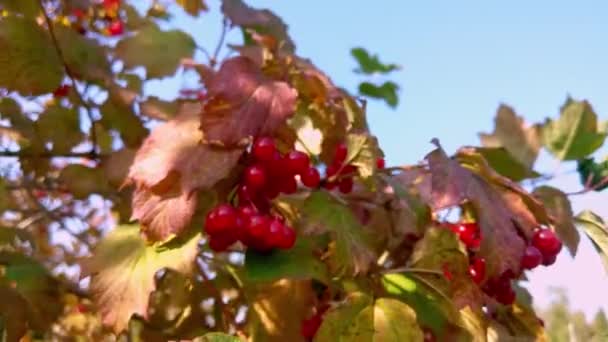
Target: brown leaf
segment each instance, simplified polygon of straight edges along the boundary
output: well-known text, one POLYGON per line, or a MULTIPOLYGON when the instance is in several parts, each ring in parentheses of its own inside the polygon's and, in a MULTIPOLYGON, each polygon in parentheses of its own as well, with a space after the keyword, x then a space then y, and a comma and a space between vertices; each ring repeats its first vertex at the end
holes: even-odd
POLYGON ((297 92, 285 82, 269 80, 261 71, 252 60, 245 57, 235 57, 224 62, 218 73, 211 78, 207 85, 209 99, 204 106, 201 121, 205 141, 222 146, 233 146, 244 143, 252 136, 270 134, 276 129, 288 118, 294 114, 297 96, 297 92))
MULTIPOLYGON (((470 201, 477 215, 477 219, 483 234, 480 253, 486 258, 490 275, 500 274, 510 269, 517 273, 520 269, 520 262, 525 246, 524 240, 518 234, 518 228, 514 222, 518 222, 518 211, 514 210, 515 205, 506 201, 499 189, 486 181, 479 175, 464 168, 455 160, 450 159, 440 146, 427 156, 431 174, 432 190, 431 188, 432 206, 437 209, 458 205, 466 201, 470 201)), ((525 210, 517 205, 517 209, 525 210)))
POLYGON ((108 181, 112 186, 118 187, 123 184, 128 173, 130 167, 133 162, 135 155, 135 150, 127 148, 124 148, 110 153, 107 157, 102 160, 102 166, 108 181))
POLYGON ((259 32, 270 34, 275 38, 280 41, 283 48, 289 51, 293 51, 296 47, 287 32, 288 27, 280 18, 270 11, 265 9, 261 10, 252 8, 240 0, 223 0, 221 8, 225 16, 230 20, 233 25, 241 26, 245 28, 250 28, 259 32))
POLYGON ((549 186, 542 186, 533 190, 533 194, 543 202, 555 222, 554 226, 557 234, 567 247, 573 257, 576 253, 580 238, 579 233, 574 223, 574 219, 570 201, 568 199, 567 195, 560 190, 549 186))
POLYGON ((127 184, 134 183, 136 187, 133 203, 133 218, 141 220, 148 237, 162 240, 173 234, 178 234, 190 222, 196 206, 196 191, 211 188, 219 181, 227 177, 242 153, 241 149, 225 150, 202 144, 202 133, 199 129, 199 104, 185 104, 176 118, 157 127, 144 142, 142 146, 137 152, 128 174, 127 184))

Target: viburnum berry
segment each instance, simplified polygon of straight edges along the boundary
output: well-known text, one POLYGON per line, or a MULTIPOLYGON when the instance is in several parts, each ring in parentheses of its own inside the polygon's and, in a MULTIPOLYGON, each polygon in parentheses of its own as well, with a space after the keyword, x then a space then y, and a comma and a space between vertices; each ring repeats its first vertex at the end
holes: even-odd
POLYGON ((235 236, 229 233, 223 234, 210 235, 208 244, 210 249, 216 252, 222 252, 227 250, 237 240, 235 236))
POLYGON ((348 150, 348 149, 346 145, 347 144, 341 143, 336 146, 336 147, 333 160, 334 164, 342 164, 345 160, 347 156, 348 150))
POLYGON ((262 137, 257 139, 254 143, 252 147, 252 154, 256 160, 263 162, 268 162, 272 160, 275 155, 276 150, 276 146, 273 138, 269 137, 262 137))
POLYGON ((347 177, 340 180, 338 184, 338 188, 341 193, 347 194, 351 192, 352 192, 353 188, 354 185, 353 180, 351 177, 347 177))
POLYGON ((536 247, 544 256, 548 256, 557 255, 561 251, 562 247, 562 243, 555 234, 552 230, 546 229, 537 229, 532 238, 532 245, 536 247))
POLYGON ((108 32, 110 36, 116 36, 120 35, 124 33, 124 26, 123 22, 119 20, 116 20, 111 22, 108 26, 108 32))
POLYGON ((311 166, 308 169, 300 175, 302 183, 307 187, 312 188, 316 188, 319 186, 320 182, 320 176, 319 172, 315 167, 311 166))
POLYGON ((516 296, 515 292, 514 291, 510 286, 507 290, 500 292, 496 293, 495 299, 500 303, 504 305, 510 305, 514 303, 516 296))
POLYGON ((521 260, 521 264, 522 268, 530 270, 540 265, 543 260, 543 256, 539 249, 534 246, 527 246, 525 250, 521 260))
POLYGON ((302 174, 308 169, 310 162, 309 156, 301 151, 293 150, 286 155, 286 165, 289 171, 293 174, 302 174))
POLYGON ((279 180, 279 184, 280 192, 281 192, 285 194, 292 194, 296 192, 297 190, 297 182, 293 176, 289 176, 283 178, 279 180))
POLYGON ((53 91, 53 97, 58 98, 64 97, 68 95, 70 89, 71 89, 70 85, 64 84, 63 84, 53 91))
POLYGON ((263 188, 266 184, 267 178, 265 169, 260 165, 253 165, 248 167, 245 171, 245 175, 244 176, 245 180, 245 184, 252 190, 259 190, 263 188))
POLYGON ((385 159, 381 158, 378 158, 376 161, 376 165, 377 169, 384 169, 385 167, 385 159))
POLYGON ((296 234, 293 228, 287 227, 289 226, 283 224, 282 229, 279 233, 278 239, 276 241, 276 246, 277 248, 286 250, 290 249, 294 246, 296 239, 296 234))
POLYGON ((552 255, 543 255, 542 265, 545 266, 549 266, 555 263, 557 256, 556 254, 552 255))
POLYGON ((228 204, 221 204, 210 211, 207 215, 205 225, 205 232, 210 235, 221 234, 233 229, 237 228, 238 223, 237 220, 238 213, 233 207, 228 204))
POLYGON ((485 278, 486 270, 486 262, 484 258, 473 258, 469 266, 469 273, 473 281, 478 284, 482 283, 485 278))
POLYGON ((471 223, 466 223, 462 222, 460 223, 450 225, 451 230, 455 232, 458 236, 460 240, 464 243, 466 247, 471 249, 479 247, 479 228, 477 224, 473 222, 471 223))

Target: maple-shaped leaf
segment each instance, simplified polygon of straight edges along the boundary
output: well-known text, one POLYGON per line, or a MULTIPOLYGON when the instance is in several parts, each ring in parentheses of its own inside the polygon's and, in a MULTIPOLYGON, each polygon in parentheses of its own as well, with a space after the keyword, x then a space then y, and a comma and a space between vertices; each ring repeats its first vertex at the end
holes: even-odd
POLYGON ((63 183, 67 188, 69 192, 73 194, 75 198, 84 199, 93 193, 106 194, 110 189, 109 185, 103 171, 98 168, 92 168, 77 164, 71 164, 62 169, 59 176, 59 181, 63 183))
MULTIPOLYGON (((488 274, 495 275, 510 270, 516 273, 520 270, 520 264, 526 243, 518 234, 518 228, 514 222, 522 222, 521 213, 527 213, 526 219, 533 220, 534 216, 530 214, 529 210, 524 202, 515 193, 507 191, 501 192, 499 188, 492 185, 480 175, 465 168, 457 161, 449 158, 440 146, 436 150, 427 155, 431 176, 431 205, 436 209, 459 205, 467 201, 473 205, 483 237, 480 254, 486 258, 488 266, 488 274)), ((531 236, 534 227, 519 227, 526 230, 527 235, 531 236)), ((500 177, 496 174, 492 176, 500 177)))
POLYGON ((348 149, 348 153, 344 164, 351 164, 357 167, 358 174, 363 178, 367 178, 371 176, 375 173, 378 158, 382 158, 383 154, 378 145, 378 142, 376 138, 368 134, 358 133, 351 133, 346 136, 346 145, 348 149))
POLYGON ((108 62, 107 55, 103 48, 95 40, 86 38, 71 27, 63 25, 55 24, 54 31, 64 60, 71 73, 77 78, 89 81, 103 82, 109 79, 111 75, 110 63, 108 62))
POLYGON ((354 215, 350 208, 338 202, 325 192, 319 191, 311 194, 305 202, 302 208, 302 223, 305 231, 309 233, 317 233, 330 232, 336 240, 330 246, 330 251, 331 255, 330 264, 334 271, 342 274, 348 272, 355 274, 360 273, 365 273, 368 269, 372 261, 375 260, 375 254, 368 245, 369 241, 369 234, 354 215))
POLYGON ((107 181, 113 186, 117 188, 123 184, 134 159, 136 151, 128 148, 123 148, 109 154, 102 159, 101 168, 102 166, 107 181))
POLYGON ((180 103, 176 101, 165 101, 158 98, 159 97, 152 96, 140 104, 140 109, 142 114, 155 119, 162 120, 168 120, 174 117, 177 113, 180 107, 180 103))
POLYGON ((217 73, 213 75, 207 83, 207 87, 209 99, 204 105, 201 118, 201 128, 204 133, 205 141, 223 146, 233 146, 245 143, 253 136, 262 135, 270 135, 288 118, 294 114, 297 96, 296 90, 284 82, 271 80, 265 76, 257 65, 250 59, 241 56, 226 60, 217 73))
POLYGON ((322 324, 314 338, 314 342, 337 341, 369 341, 373 342, 388 341, 422 341, 423 333, 417 322, 416 312, 408 305, 398 300, 390 298, 383 298, 375 299, 363 293, 356 292, 350 294, 344 301, 326 313, 322 324))
POLYGON ((300 333, 300 324, 307 316, 311 307, 315 302, 315 294, 310 280, 297 280, 283 279, 272 283, 250 287, 249 290, 251 315, 248 324, 248 332, 252 341, 280 342, 284 341, 305 342, 300 333))
POLYGON ((576 101, 569 99, 562 108, 559 118, 555 121, 548 119, 545 123, 542 130, 544 146, 554 155, 561 160, 575 160, 585 158, 602 146, 608 133, 598 124, 597 115, 591 106, 587 101, 576 101))
POLYGON ((226 178, 237 162, 242 153, 241 149, 225 150, 201 143, 203 135, 199 128, 199 116, 200 106, 196 104, 186 104, 175 118, 155 128, 137 152, 128 174, 127 184, 134 183, 136 187, 133 203, 133 218, 141 220, 148 235, 155 240, 167 238, 172 234, 178 234, 191 220, 197 201, 196 191, 209 189, 222 179, 226 178))
POLYGON ((110 94, 109 98, 100 107, 101 118, 100 122, 103 127, 109 130, 111 129, 115 130, 119 133, 121 138, 126 145, 133 148, 139 146, 148 133, 147 129, 143 125, 139 117, 137 117, 132 108, 132 100, 123 97, 124 93, 120 91, 122 89, 114 89, 110 94))
POLYGON ((541 175, 533 170, 525 166, 503 147, 482 147, 480 148, 475 148, 476 152, 480 153, 492 168, 501 175, 518 182, 527 179, 540 177, 541 175))
POLYGON ((0 65, 0 87, 19 92, 23 95, 40 95, 51 92, 59 86, 63 76, 62 64, 59 58, 49 35, 35 21, 15 16, 7 16, 0 20, 0 65))
POLYGON ((601 217, 590 211, 583 211, 576 216, 576 223, 582 226, 587 236, 589 237, 601 259, 606 272, 608 272, 608 228, 601 217))
POLYGON ((541 145, 540 129, 536 126, 527 127, 521 117, 517 116, 514 109, 502 103, 498 108, 495 120, 495 127, 494 132, 490 134, 480 133, 479 136, 484 147, 502 147, 518 161, 530 171, 538 155, 541 145))
POLYGON ((394 108, 397 106, 399 99, 398 93, 399 87, 397 84, 391 81, 387 81, 379 85, 369 82, 364 82, 360 83, 358 88, 361 95, 367 96, 372 98, 381 99, 385 101, 389 106, 394 108))
POLYGON ((277 16, 272 12, 266 9, 261 10, 250 7, 241 0, 223 0, 221 9, 224 14, 230 21, 234 25, 253 30, 261 34, 267 34, 273 36, 286 51, 294 51, 295 45, 287 33, 288 28, 281 18, 277 16))
POLYGON ((368 74, 380 73, 382 74, 389 73, 396 70, 401 69, 398 65, 390 63, 391 64, 387 64, 380 62, 379 57, 375 55, 370 54, 366 49, 359 47, 351 49, 351 54, 357 61, 360 67, 355 71, 358 72, 368 74))
POLYGON ((571 204, 566 194, 560 190, 549 186, 541 186, 533 190, 533 195, 541 200, 547 209, 548 213, 553 217, 555 230, 558 236, 568 249, 571 255, 575 257, 580 239, 579 233, 574 223, 574 215, 571 206, 571 204))
POLYGON ((94 300, 101 314, 104 324, 111 326, 115 332, 120 332, 126 327, 129 320, 134 313, 146 317, 149 301, 149 295, 154 289, 154 277, 157 271, 164 268, 169 268, 182 273, 189 273, 193 265, 197 252, 200 235, 195 235, 184 241, 173 242, 162 247, 148 244, 141 236, 139 226, 119 226, 109 233, 99 244, 96 248, 93 256, 85 261, 82 266, 86 274, 91 276, 90 288, 94 300))
POLYGON ((192 58, 195 50, 196 44, 192 38, 184 32, 178 30, 162 31, 159 27, 152 23, 144 26, 133 36, 121 40, 117 45, 115 50, 118 57, 123 60, 127 68, 133 68, 137 66, 143 66, 146 70, 146 74, 148 78, 160 78, 174 74, 183 58, 192 58))

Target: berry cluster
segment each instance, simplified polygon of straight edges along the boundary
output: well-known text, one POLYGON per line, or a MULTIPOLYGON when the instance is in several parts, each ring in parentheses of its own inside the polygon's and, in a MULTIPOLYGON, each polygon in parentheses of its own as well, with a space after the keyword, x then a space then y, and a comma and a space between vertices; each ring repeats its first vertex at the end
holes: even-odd
POLYGON ((215 251, 223 251, 237 241, 241 241, 245 246, 264 252, 275 248, 284 249, 289 249, 294 245, 296 237, 295 231, 285 223, 284 217, 271 211, 270 201, 275 198, 281 193, 292 194, 298 190, 298 177, 304 186, 312 188, 318 187, 320 183, 320 175, 318 171, 311 163, 308 155, 300 151, 292 150, 283 155, 279 152, 273 139, 269 137, 261 137, 256 140, 251 148, 248 162, 237 191, 238 206, 234 207, 229 204, 220 204, 208 213, 205 224, 205 231, 209 236, 209 247, 215 251))
POLYGON ((339 191, 346 194, 351 192, 354 184, 352 175, 356 170, 356 166, 349 164, 345 164, 346 159, 348 152, 348 147, 343 143, 337 144, 332 162, 326 169, 326 180, 322 186, 328 190, 332 190, 338 187, 339 191))
POLYGON ((531 241, 531 245, 527 247, 523 257, 522 258, 522 268, 531 269, 541 264, 545 266, 551 265, 555 262, 558 255, 562 248, 562 243, 551 229, 536 229, 531 241))

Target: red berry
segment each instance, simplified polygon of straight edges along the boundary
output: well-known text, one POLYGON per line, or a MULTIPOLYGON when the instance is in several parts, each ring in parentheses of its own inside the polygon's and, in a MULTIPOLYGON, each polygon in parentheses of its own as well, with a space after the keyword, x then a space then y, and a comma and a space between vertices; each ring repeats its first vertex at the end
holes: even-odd
POLYGON ((543 258, 542 265, 547 266, 549 266, 555 263, 557 256, 556 254, 552 255, 543 255, 543 258))
POLYGON ((249 205, 243 205, 238 208, 238 212, 239 216, 243 219, 246 224, 250 218, 257 213, 256 209, 253 206, 249 205))
POLYGON ((543 256, 541 252, 537 248, 533 246, 527 246, 522 257, 521 262, 522 268, 530 270, 540 265, 543 260, 543 256))
POLYGON ((281 189, 278 183, 274 182, 273 182, 265 189, 264 194, 265 198, 269 200, 273 200, 274 199, 278 196, 281 191, 281 189))
POLYGON ((354 180, 350 177, 346 178, 344 178, 340 180, 338 185, 339 191, 345 194, 352 192, 354 184, 353 181, 354 180))
POLYGON ((336 182, 325 182, 323 185, 324 188, 328 190, 332 190, 336 188, 337 184, 336 182))
POLYGON ((350 175, 354 174, 357 170, 357 167, 351 164, 347 164, 349 165, 345 165, 340 172, 341 175, 350 175))
POLYGON ((460 239, 468 248, 472 248, 478 246, 478 240, 477 242, 479 230, 476 223, 458 223, 450 226, 453 231, 458 235, 460 239))
POLYGON ((271 220, 268 216, 260 215, 253 215, 250 219, 246 227, 246 237, 244 243, 250 247, 260 250, 266 250, 272 247, 267 244, 270 233, 270 228, 271 220))
POLYGON ((111 22, 108 27, 108 31, 111 36, 117 36, 123 34, 124 30, 124 26, 122 21, 118 20, 114 20, 116 21, 111 22))
POLYGON ((283 177, 279 182, 280 190, 280 192, 287 194, 292 194, 296 192, 297 190, 297 182, 294 176, 283 177))
POLYGON ((69 85, 65 84, 63 84, 53 91, 53 96, 56 98, 64 97, 68 95, 69 91, 71 88, 69 85))
POLYGON ((486 267, 486 263, 485 259, 481 258, 473 258, 469 267, 469 273, 471 277, 475 283, 480 284, 485 279, 486 267))
POLYGON ((553 231, 548 229, 540 229, 535 232, 532 239, 532 245, 536 247, 544 256, 557 255, 561 251, 562 245, 561 241, 557 237, 553 231))
POLYGON ((286 164, 289 171, 293 174, 302 174, 308 169, 310 162, 309 156, 303 152, 294 150, 290 152, 286 155, 286 164))
POLYGON ((245 184, 241 184, 243 185, 240 185, 237 191, 239 202, 240 205, 251 202, 253 199, 253 197, 248 186, 245 184))
POLYGON ((507 290, 503 291, 497 293, 495 299, 500 303, 504 305, 510 305, 514 303, 516 297, 515 293, 511 287, 510 286, 507 290))
POLYGON ((230 232, 223 234, 218 234, 210 236, 208 243, 210 249, 216 252, 222 252, 228 249, 236 240, 235 236, 230 232))
POLYGON ((276 146, 273 138, 269 137, 261 137, 256 140, 253 145, 252 149, 252 153, 254 157, 258 160, 262 162, 268 162, 272 160, 275 154, 276 150, 276 146))
POLYGON ((279 233, 278 239, 277 239, 276 243, 276 247, 282 249, 286 250, 290 249, 294 246, 296 239, 296 234, 293 228, 291 228, 283 224, 282 229, 279 233))
POLYGON ((235 209, 231 206, 227 204, 223 204, 218 206, 209 212, 206 219, 205 226, 205 230, 207 234, 212 235, 221 234, 232 229, 236 228, 238 224, 237 219, 237 213, 235 209))
POLYGON ((301 330, 300 332, 303 337, 309 340, 312 340, 316 334, 322 323, 322 319, 321 315, 314 315, 310 318, 302 321, 301 326, 301 330))
POLYGON ((338 165, 342 164, 345 160, 347 156, 348 150, 347 146, 343 143, 341 143, 336 146, 335 155, 334 153, 333 163, 338 165))
POLYGON ((378 158, 376 161, 376 165, 377 169, 384 169, 385 167, 385 159, 381 158, 378 158))
POLYGON ((304 185, 310 188, 316 188, 319 186, 320 180, 320 175, 317 169, 316 168, 311 166, 306 171, 301 174, 301 180, 304 185))
POLYGON ((271 220, 268 231, 268 233, 264 238, 264 243, 268 246, 272 248, 278 247, 279 242, 282 231, 284 228, 284 224, 280 220, 276 219, 271 220))
POLYGON ((245 171, 245 184, 252 190, 258 190, 263 188, 266 184, 267 179, 265 170, 262 166, 258 165, 254 165, 248 167, 245 171))

